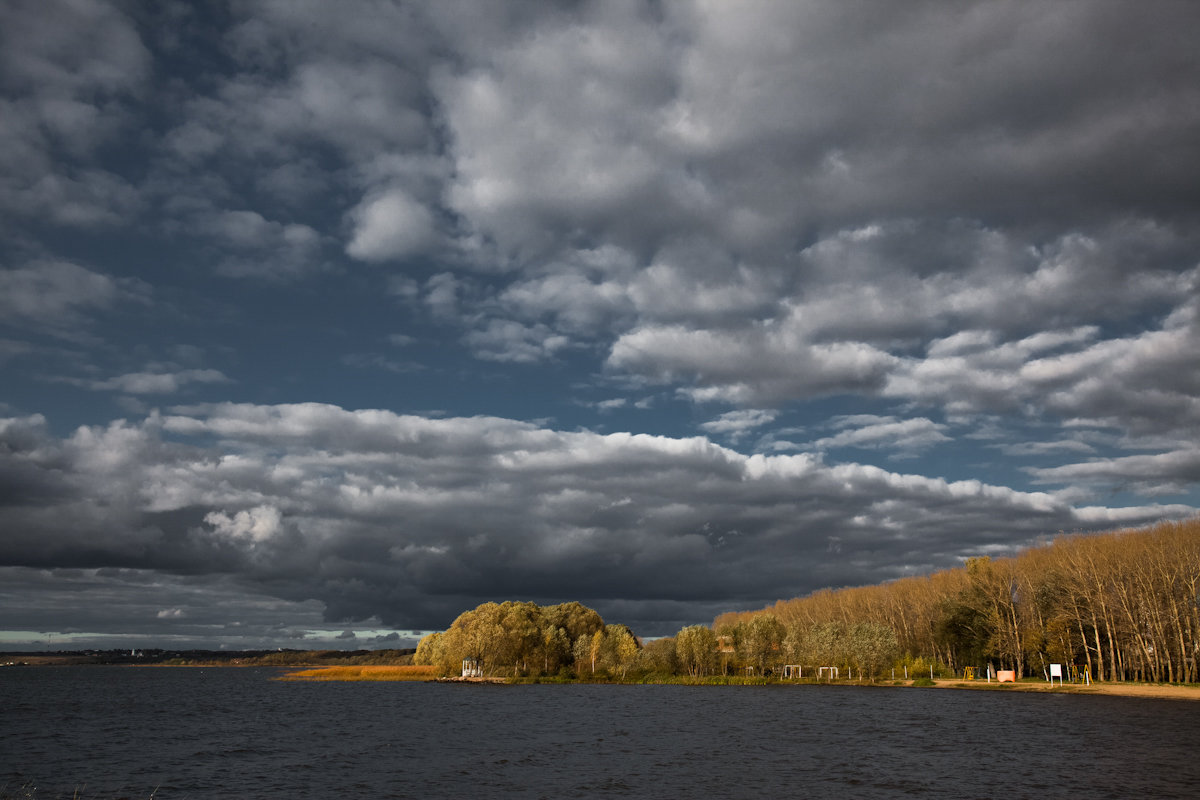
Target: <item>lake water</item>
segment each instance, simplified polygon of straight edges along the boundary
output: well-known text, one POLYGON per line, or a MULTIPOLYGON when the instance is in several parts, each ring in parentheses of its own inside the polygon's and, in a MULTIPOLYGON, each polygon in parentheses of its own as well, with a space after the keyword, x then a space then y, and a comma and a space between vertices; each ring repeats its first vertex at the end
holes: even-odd
POLYGON ((1111 797, 1200 797, 1200 703, 1104 697, 833 686, 716 687, 547 685, 499 686, 410 683, 299 683, 274 681, 275 670, 92 667, 0 668, 0 790, 37 785, 37 799, 69 797, 78 789, 84 798, 371 798, 630 798, 1111 797))

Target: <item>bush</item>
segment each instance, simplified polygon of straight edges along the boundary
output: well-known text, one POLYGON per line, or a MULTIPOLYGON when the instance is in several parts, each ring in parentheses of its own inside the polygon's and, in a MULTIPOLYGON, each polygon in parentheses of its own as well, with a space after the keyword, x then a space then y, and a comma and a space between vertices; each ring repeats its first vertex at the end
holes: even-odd
POLYGON ((932 679, 925 677, 921 677, 923 678, 918 678, 912 681, 912 686, 925 687, 930 687, 936 685, 935 681, 931 680, 932 679))

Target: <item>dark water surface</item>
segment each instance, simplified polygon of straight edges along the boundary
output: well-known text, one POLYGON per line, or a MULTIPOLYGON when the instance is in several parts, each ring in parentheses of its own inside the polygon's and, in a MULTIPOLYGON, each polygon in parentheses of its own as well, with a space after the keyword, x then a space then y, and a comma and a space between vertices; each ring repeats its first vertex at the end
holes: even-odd
POLYGON ((412 683, 289 683, 274 681, 275 670, 91 667, 0 669, 0 790, 35 784, 39 800, 82 794, 86 798, 341 798, 637 798, 1006 797, 1200 797, 1200 704, 1167 700, 912 689, 847 687, 495 686, 412 683))

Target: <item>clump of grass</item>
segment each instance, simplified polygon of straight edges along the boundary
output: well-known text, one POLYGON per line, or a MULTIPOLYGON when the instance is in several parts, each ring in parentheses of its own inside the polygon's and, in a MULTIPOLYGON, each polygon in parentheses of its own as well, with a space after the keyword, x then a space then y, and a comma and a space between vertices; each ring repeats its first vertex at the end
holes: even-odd
POLYGON ((348 666, 344 665, 299 670, 288 672, 279 679, 284 680, 313 681, 426 681, 436 679, 436 667, 419 665, 362 665, 348 666))
POLYGON ((33 783, 29 782, 15 789, 10 789, 8 786, 0 787, 0 800, 33 800, 36 796, 36 787, 33 783))
POLYGON ((936 686, 936 682, 929 678, 921 677, 923 678, 918 678, 912 681, 911 685, 919 687, 929 687, 936 686))

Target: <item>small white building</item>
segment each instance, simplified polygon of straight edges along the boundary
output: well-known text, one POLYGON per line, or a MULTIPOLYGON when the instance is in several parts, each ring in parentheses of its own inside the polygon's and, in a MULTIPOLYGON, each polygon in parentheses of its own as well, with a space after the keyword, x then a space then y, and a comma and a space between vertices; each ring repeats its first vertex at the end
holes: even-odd
POLYGON ((462 678, 483 678, 483 670, 479 661, 474 658, 464 658, 462 666, 462 678))

